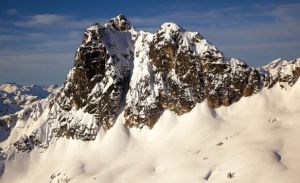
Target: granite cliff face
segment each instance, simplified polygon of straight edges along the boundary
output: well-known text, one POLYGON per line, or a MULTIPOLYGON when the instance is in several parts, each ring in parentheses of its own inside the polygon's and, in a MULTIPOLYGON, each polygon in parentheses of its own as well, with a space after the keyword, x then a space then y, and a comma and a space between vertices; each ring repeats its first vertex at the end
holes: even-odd
POLYGON ((298 79, 300 75, 300 58, 292 61, 278 60, 260 68, 252 68, 242 61, 234 58, 227 58, 213 45, 206 40, 197 32, 189 32, 174 23, 164 23, 156 33, 137 32, 131 24, 122 14, 101 25, 96 23, 85 30, 82 43, 75 53, 74 65, 61 88, 45 100, 34 104, 20 112, 14 120, 20 123, 37 123, 34 128, 28 128, 27 134, 15 139, 14 145, 18 151, 29 151, 35 147, 46 147, 54 139, 62 137, 74 138, 84 140, 93 140, 102 128, 106 130, 113 126, 118 115, 124 115, 127 126, 141 128, 146 126, 152 128, 165 110, 170 110, 180 115, 191 111, 197 103, 206 102, 210 107, 215 108, 222 106, 228 106, 244 97, 248 97, 257 93, 264 87, 270 88, 279 82, 283 87, 292 86, 298 79))

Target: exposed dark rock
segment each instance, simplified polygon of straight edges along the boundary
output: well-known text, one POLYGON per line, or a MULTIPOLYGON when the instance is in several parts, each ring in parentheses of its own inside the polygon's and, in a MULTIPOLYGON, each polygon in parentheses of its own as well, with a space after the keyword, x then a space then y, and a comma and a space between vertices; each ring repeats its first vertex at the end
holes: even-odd
POLYGON ((108 24, 112 26, 111 27, 119 31, 128 31, 133 28, 130 22, 128 21, 124 15, 121 14, 116 17, 111 19, 108 24))
POLYGON ((30 152, 34 147, 38 147, 41 143, 39 139, 40 138, 36 138, 36 133, 34 133, 28 136, 26 135, 23 136, 17 141, 13 144, 16 148, 18 151, 25 152, 30 152))
MULTIPOLYGON (((96 117, 98 124, 106 129, 110 128, 121 110, 125 104, 124 100, 127 92, 133 65, 133 52, 131 34, 128 30, 132 28, 130 24, 123 15, 121 15, 111 20, 105 27, 99 24, 95 24, 87 29, 84 34, 82 44, 77 50, 75 56, 74 66, 68 76, 66 81, 63 86, 53 99, 52 104, 57 103, 62 110, 70 111, 73 108, 77 109, 82 109, 86 112, 92 114, 96 117), (118 45, 118 39, 126 41, 124 45, 118 45)), ((84 125, 73 126, 70 128, 66 128, 67 124, 73 119, 65 118, 58 119, 64 124, 55 130, 56 136, 65 136, 73 138, 77 138, 86 140, 90 140, 90 137, 82 136, 75 129, 80 128, 83 132, 86 127, 84 125)))

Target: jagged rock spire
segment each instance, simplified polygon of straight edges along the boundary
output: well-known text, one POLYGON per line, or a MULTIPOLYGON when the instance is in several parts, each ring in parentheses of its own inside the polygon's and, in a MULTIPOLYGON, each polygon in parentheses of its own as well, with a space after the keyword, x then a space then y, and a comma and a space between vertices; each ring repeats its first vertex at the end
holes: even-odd
POLYGON ((128 31, 132 29, 134 29, 129 20, 127 20, 127 18, 122 14, 121 14, 117 16, 111 19, 110 19, 109 23, 105 24, 108 26, 108 25, 115 29, 119 31, 128 31))

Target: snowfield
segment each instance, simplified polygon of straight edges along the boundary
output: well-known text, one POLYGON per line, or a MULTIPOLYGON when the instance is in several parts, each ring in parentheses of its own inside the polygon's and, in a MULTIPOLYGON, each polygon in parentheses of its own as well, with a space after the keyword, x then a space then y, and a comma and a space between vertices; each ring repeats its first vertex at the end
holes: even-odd
MULTIPOLYGON (((30 153, 18 153, 15 159, 7 162, 5 172, 1 178, 0 183, 25 183, 42 182, 59 183, 67 182, 76 183, 88 182, 111 183, 180 183, 186 182, 191 183, 209 182, 214 183, 232 182, 241 183, 298 183, 300 179, 300 140, 299 136, 300 126, 300 80, 294 86, 283 89, 278 84, 269 90, 265 88, 259 93, 250 97, 245 97, 228 107, 222 107, 215 109, 208 107, 206 102, 198 104, 191 112, 178 116, 173 112, 165 111, 151 131, 145 127, 141 129, 133 128, 129 129, 124 124, 122 113, 113 127, 105 133, 102 129, 94 141, 85 141, 60 138, 47 149, 43 150, 36 148, 30 153)), ((2 145, 9 142, 11 137, 0 144, 2 145)), ((12 132, 21 130, 15 127, 12 132)), ((92 120, 86 116, 85 120, 92 120)))

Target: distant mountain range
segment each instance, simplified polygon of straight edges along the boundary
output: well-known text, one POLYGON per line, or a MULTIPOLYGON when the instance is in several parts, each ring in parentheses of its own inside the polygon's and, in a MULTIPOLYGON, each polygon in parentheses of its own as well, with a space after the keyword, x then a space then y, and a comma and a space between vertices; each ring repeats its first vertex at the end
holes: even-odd
POLYGON ((35 85, 24 85, 24 86, 13 83, 6 83, 4 84, 0 84, 0 116, 9 115, 7 114, 12 114, 24 108, 25 106, 30 104, 38 100, 45 98, 56 89, 58 88, 58 85, 43 86, 35 85))

